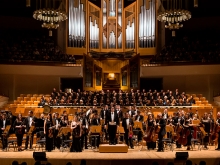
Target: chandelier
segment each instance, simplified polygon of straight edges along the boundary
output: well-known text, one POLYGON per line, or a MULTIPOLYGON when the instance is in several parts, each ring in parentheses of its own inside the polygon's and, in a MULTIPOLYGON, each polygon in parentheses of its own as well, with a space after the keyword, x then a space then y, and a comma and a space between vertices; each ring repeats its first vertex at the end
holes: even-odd
POLYGON ((52 29, 57 29, 59 27, 59 23, 68 19, 67 14, 62 10, 58 8, 59 9, 49 8, 47 7, 49 6, 45 6, 45 8, 41 9, 35 10, 33 14, 33 18, 40 21, 43 21, 42 26, 42 28, 46 28, 49 29, 49 36, 52 36, 52 29))
POLYGON ((162 3, 160 7, 160 12, 158 13, 157 20, 165 23, 165 28, 172 30, 172 35, 175 36, 175 30, 179 29, 183 27, 183 22, 189 20, 192 16, 190 11, 186 10, 187 7, 188 9, 187 1, 181 0, 162 0, 162 3))
POLYGON ((178 9, 180 10, 173 9, 175 10, 167 10, 163 12, 160 12, 158 15, 157 20, 165 23, 165 28, 167 28, 171 30, 179 29, 183 27, 183 26, 182 22, 190 19, 191 17, 191 13, 187 10, 178 9))

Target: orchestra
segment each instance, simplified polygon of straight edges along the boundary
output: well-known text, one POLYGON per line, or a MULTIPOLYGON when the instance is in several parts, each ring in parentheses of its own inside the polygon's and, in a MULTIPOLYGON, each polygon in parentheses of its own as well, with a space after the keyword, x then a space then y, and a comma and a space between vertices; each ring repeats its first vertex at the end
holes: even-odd
MULTIPOLYGON (((151 99, 153 97, 169 99, 179 98, 180 94, 168 97, 166 92, 159 93, 156 91, 147 93, 143 92, 135 93, 131 89, 131 92, 123 93, 119 91, 119 93, 107 91, 95 96, 91 91, 88 95, 84 92, 77 91, 76 95, 72 95, 75 97, 80 97, 81 102, 80 106, 87 102, 86 98, 96 98, 98 104, 101 99, 103 101, 102 106, 89 104, 92 106, 83 107, 79 107, 75 114, 68 114, 66 109, 60 112, 54 112, 53 115, 46 113, 39 114, 39 118, 36 118, 32 110, 28 111, 28 116, 23 118, 22 114, 18 114, 15 120, 11 123, 11 115, 9 118, 6 113, 2 113, 0 122, 1 142, 4 150, 7 148, 7 140, 9 132, 4 131, 7 125, 11 124, 17 139, 17 145, 18 151, 22 151, 22 143, 24 135, 26 134, 26 140, 24 149, 28 148, 32 149, 34 136, 37 131, 43 130, 46 140, 46 144, 45 148, 48 152, 63 147, 63 140, 70 140, 72 141, 68 146, 71 152, 81 152, 88 149, 91 147, 99 148, 100 144, 107 142, 110 145, 116 145, 120 141, 128 146, 129 148, 134 149, 135 145, 135 139, 139 142, 146 142, 146 147, 153 150, 157 148, 157 152, 163 152, 166 143, 162 142, 164 138, 171 137, 173 143, 176 143, 176 149, 186 147, 186 150, 191 150, 192 146, 191 139, 198 139, 203 146, 203 149, 208 149, 208 145, 215 145, 217 146, 216 150, 220 150, 220 112, 216 113, 218 118, 214 119, 212 109, 200 115, 199 110, 193 111, 191 107, 185 110, 179 108, 171 115, 168 107, 166 107, 156 114, 150 109, 140 108, 135 104, 129 104, 129 106, 121 105, 117 99, 123 99, 123 97, 128 100, 138 98, 140 101, 142 96, 151 99), (97 138, 91 137, 95 134, 89 129, 93 126, 96 126, 100 127, 101 132, 95 132, 97 138), (70 128, 68 132, 60 135, 59 131, 63 128, 70 128), (166 132, 166 126, 170 126, 173 128, 173 132, 166 132), (119 135, 118 132, 119 126, 124 129, 123 135, 119 135), (141 127, 138 126, 134 123, 141 123, 141 127), (108 100, 110 104, 106 104, 104 100, 108 100)), ((64 100, 67 95, 63 94, 62 96, 54 90, 51 98, 60 96, 64 100)), ((51 103, 46 98, 42 97, 42 99, 46 104, 51 103)), ((60 103, 59 99, 56 100, 60 103)))

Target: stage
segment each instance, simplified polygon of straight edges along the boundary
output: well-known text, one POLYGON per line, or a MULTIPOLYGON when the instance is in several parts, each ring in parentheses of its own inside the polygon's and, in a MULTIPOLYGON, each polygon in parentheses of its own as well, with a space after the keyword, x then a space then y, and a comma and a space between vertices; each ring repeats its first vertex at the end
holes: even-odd
MULTIPOLYGON (((81 159, 85 159, 87 165, 133 165, 141 164, 144 165, 151 165, 152 162, 157 161, 161 165, 165 165, 171 161, 175 163, 175 165, 183 165, 184 161, 180 160, 174 160, 176 156, 176 152, 188 152, 189 156, 188 160, 189 159, 193 161, 193 165, 197 164, 198 165, 201 160, 207 161, 207 165, 219 165, 220 159, 220 151, 215 151, 213 146, 209 146, 208 150, 202 150, 200 151, 196 150, 186 151, 186 148, 176 149, 173 152, 169 150, 165 150, 165 152, 156 152, 156 150, 148 150, 138 151, 142 148, 139 146, 137 146, 133 149, 128 149, 128 153, 100 153, 91 149, 89 149, 79 153, 71 153, 67 151, 61 152, 57 149, 51 152, 46 152, 47 161, 54 165, 64 165, 68 162, 70 162, 74 165, 80 165, 81 159)), ((32 165, 36 162, 33 158, 33 151, 24 151, 20 152, 14 151, 12 147, 8 152, 2 151, 0 153, 0 163, 4 165, 11 165, 12 161, 16 160, 20 163, 27 161, 28 165, 32 165)), ((42 162, 45 164, 46 162, 42 162)))

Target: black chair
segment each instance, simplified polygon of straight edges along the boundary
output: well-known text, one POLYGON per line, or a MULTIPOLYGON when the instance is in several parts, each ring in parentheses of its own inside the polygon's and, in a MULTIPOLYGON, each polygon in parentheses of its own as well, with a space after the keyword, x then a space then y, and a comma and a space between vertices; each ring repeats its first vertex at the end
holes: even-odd
POLYGON ((34 151, 35 151, 38 146, 38 150, 42 149, 42 152, 45 148, 46 143, 46 139, 43 131, 40 131, 36 133, 37 139, 34 151))

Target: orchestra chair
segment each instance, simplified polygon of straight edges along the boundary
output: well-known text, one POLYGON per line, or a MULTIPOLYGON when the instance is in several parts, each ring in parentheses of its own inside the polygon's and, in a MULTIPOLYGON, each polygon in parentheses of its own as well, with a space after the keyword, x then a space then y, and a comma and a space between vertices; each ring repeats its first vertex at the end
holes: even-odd
POLYGON ((43 131, 40 131, 36 133, 37 138, 36 143, 34 150, 35 152, 38 146, 38 152, 41 148, 43 152, 44 148, 45 150, 46 140, 46 139, 43 131))
POLYGON ((16 150, 17 152, 17 139, 15 134, 11 134, 10 136, 9 134, 7 145, 6 151, 9 151, 9 148, 13 148, 15 152, 16 150))
POLYGON ((192 124, 188 125, 193 127, 193 129, 191 131, 192 138, 191 139, 191 148, 192 150, 195 149, 195 145, 197 144, 198 146, 198 150, 202 151, 201 150, 201 146, 200 148, 201 141, 200 136, 201 138, 201 130, 200 132, 198 127, 199 127, 200 120, 192 120, 192 124))
POLYGON ((201 98, 202 96, 202 94, 197 94, 197 97, 201 98))
POLYGON ((197 97, 192 98, 196 101, 199 101, 199 98, 197 97))
POLYGON ((173 152, 174 148, 173 150, 173 143, 174 145, 172 138, 173 133, 174 135, 174 130, 173 126, 167 125, 166 126, 165 130, 166 128, 166 134, 164 138, 161 140, 163 141, 165 146, 164 145, 164 149, 165 147, 169 147, 172 152, 173 152))

